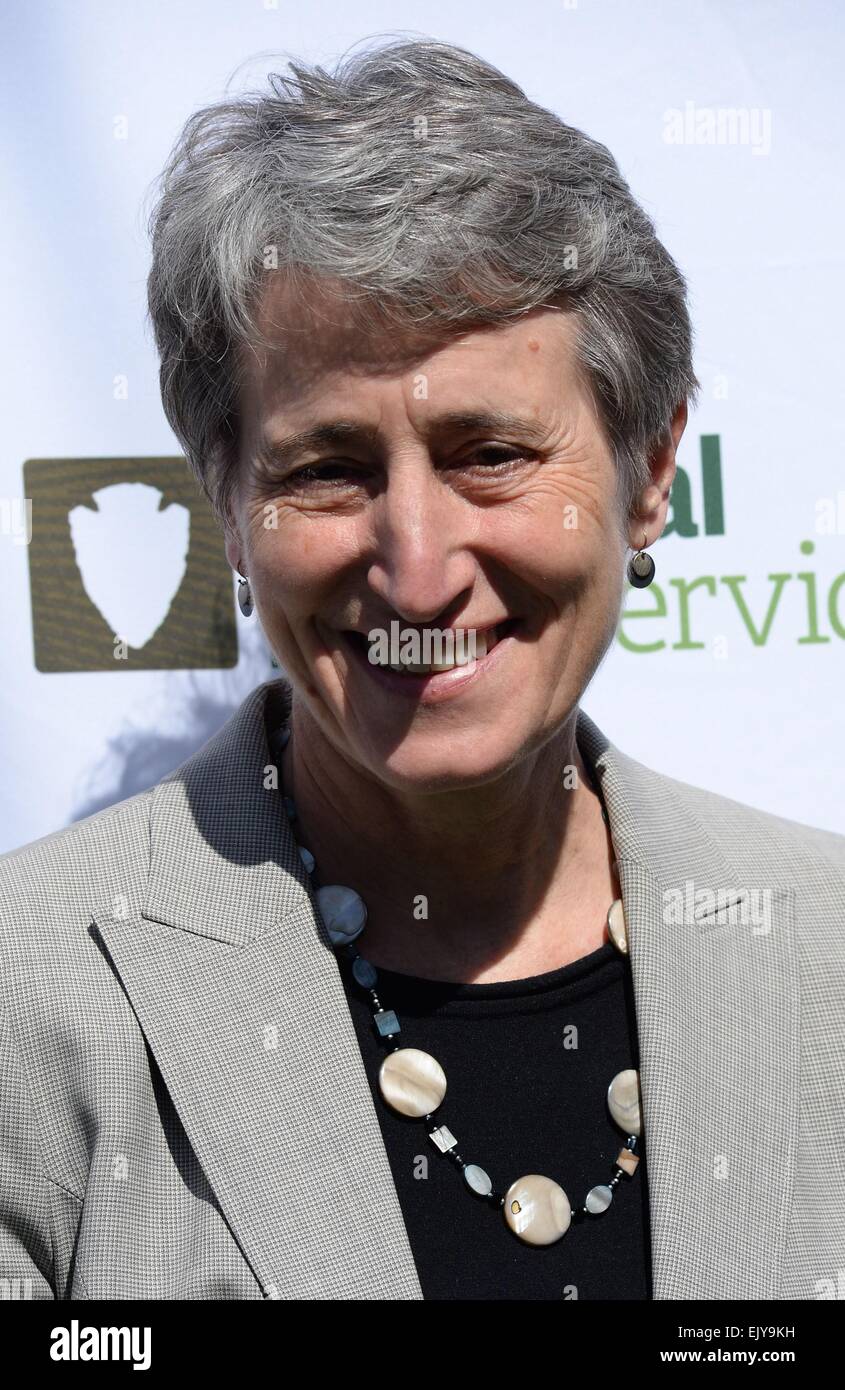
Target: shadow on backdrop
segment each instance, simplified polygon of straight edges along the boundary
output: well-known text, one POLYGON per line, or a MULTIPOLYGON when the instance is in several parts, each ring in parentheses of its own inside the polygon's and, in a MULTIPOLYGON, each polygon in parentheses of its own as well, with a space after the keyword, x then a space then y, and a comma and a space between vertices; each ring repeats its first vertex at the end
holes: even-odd
POLYGON ((225 724, 249 693, 261 682, 283 675, 257 621, 239 629, 240 657, 238 667, 228 671, 174 673, 166 678, 166 726, 128 727, 108 737, 102 759, 86 773, 87 787, 68 823, 74 823, 150 788, 192 755, 225 724))

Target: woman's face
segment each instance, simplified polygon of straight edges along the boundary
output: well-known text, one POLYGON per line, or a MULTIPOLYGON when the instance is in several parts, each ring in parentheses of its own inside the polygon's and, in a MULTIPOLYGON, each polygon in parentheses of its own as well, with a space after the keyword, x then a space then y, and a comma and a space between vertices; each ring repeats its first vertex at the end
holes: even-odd
POLYGON ((613 637, 621 603, 627 535, 617 514, 615 465, 573 355, 575 320, 558 310, 539 310, 513 324, 477 331, 409 355, 363 347, 348 325, 321 323, 279 353, 255 359, 242 399, 243 432, 234 530, 226 545, 229 562, 248 576, 261 625, 282 667, 327 738, 347 760, 390 786, 408 791, 473 785, 495 777, 549 738, 571 714, 613 637), (368 661, 366 635, 393 624, 401 631, 461 628, 477 632, 476 652, 483 652, 482 631, 508 624, 485 658, 433 678, 395 674, 368 661), (294 437, 319 428, 325 434, 283 449, 294 437))

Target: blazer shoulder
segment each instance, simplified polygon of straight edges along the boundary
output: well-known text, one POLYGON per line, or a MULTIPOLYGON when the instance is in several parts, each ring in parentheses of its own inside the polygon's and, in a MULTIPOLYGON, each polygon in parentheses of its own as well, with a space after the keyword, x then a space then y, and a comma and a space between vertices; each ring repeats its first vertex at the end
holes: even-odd
POLYGON ((145 889, 149 870, 149 806, 156 787, 152 787, 0 856, 0 955, 32 954, 48 945, 55 951, 58 936, 80 938, 90 924, 92 911, 102 905, 125 899, 127 906, 140 902, 145 889))
POLYGON ((150 801, 157 789, 158 784, 144 790, 18 847, 0 854, 0 880, 12 881, 17 875, 29 875, 76 858, 96 861, 104 846, 118 842, 131 843, 142 827, 148 826, 150 801))
POLYGON ((750 872, 752 864, 770 864, 774 873, 780 868, 791 876, 800 875, 802 868, 809 870, 823 865, 841 877, 845 886, 845 834, 809 825, 736 800, 719 793, 661 774, 654 773, 719 845, 730 859, 746 861, 750 872))

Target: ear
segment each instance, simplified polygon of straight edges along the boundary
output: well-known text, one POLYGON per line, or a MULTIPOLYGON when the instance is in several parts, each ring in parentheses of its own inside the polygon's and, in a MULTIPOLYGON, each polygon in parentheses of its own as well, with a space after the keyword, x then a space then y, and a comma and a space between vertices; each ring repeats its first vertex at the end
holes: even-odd
POLYGON ((225 535, 225 550, 227 559, 232 569, 243 573, 241 566, 241 547, 240 542, 236 534, 227 528, 225 535))
POLYGON ((670 493, 676 470, 676 452, 688 420, 688 407, 685 399, 677 408, 668 431, 664 438, 653 451, 649 463, 651 484, 644 489, 629 521, 628 532, 629 547, 637 551, 642 547, 644 531, 649 546, 655 542, 661 534, 666 523, 670 493))

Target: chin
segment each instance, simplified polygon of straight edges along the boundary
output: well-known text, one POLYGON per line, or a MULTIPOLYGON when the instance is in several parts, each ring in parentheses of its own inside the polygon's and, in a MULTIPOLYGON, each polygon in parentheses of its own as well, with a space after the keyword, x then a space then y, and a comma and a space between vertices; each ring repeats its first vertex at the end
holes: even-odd
POLYGON ((381 762, 375 750, 367 760, 368 769, 382 782, 398 791, 417 792, 459 790, 495 780, 512 762, 514 750, 509 742, 496 743, 489 735, 473 737, 456 733, 453 741, 447 736, 432 733, 430 739, 416 738, 386 753, 381 762))

